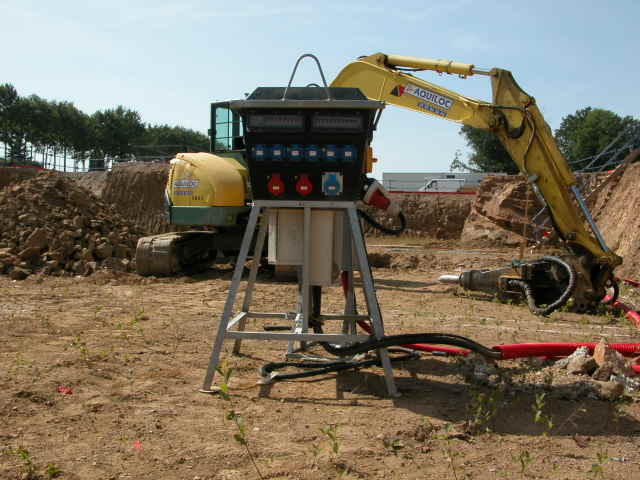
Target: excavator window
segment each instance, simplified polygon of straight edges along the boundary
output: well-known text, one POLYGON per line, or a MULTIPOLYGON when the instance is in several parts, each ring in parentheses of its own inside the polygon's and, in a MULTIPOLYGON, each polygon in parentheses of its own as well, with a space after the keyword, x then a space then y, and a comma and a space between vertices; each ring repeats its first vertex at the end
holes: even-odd
POLYGON ((211 103, 211 129, 209 130, 210 138, 210 149, 212 153, 218 153, 244 149, 243 137, 244 129, 243 123, 239 114, 230 110, 228 102, 211 103))

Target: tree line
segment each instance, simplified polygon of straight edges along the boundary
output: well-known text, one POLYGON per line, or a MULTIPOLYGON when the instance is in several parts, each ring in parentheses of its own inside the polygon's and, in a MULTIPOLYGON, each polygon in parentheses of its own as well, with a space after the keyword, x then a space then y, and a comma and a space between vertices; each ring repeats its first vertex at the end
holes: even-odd
MULTIPOLYGON (((89 115, 80 110, 71 102, 50 101, 33 94, 22 98, 11 84, 1 84, 0 89, 0 141, 6 145, 6 160, 29 163, 29 146, 36 150, 55 149, 77 159, 110 157, 120 159, 156 154, 170 156, 182 151, 209 151, 209 137, 199 132, 178 126, 145 124, 137 111, 120 106, 110 109, 101 110, 89 115)), ((640 135, 640 121, 629 116, 622 117, 606 109, 586 107, 564 117, 555 134, 557 144, 569 164, 578 170, 589 164, 593 170, 606 164, 611 156, 604 155, 592 162, 580 163, 583 159, 595 156, 613 143, 624 145, 640 135)), ((457 151, 451 166, 452 170, 517 173, 517 167, 493 132, 473 128, 465 125, 459 130, 471 151, 465 161, 461 152, 457 151)))
MULTIPOLYGON (((586 107, 564 117, 554 135, 557 145, 571 167, 575 170, 581 170, 587 167, 592 170, 602 168, 614 168, 608 164, 612 157, 612 153, 596 157, 604 150, 608 148, 612 151, 625 145, 632 145, 636 148, 640 147, 640 121, 630 116, 622 117, 611 111, 599 108, 586 107)), ((478 129, 465 125, 460 128, 460 133, 465 139, 470 151, 465 162, 460 151, 456 152, 450 170, 463 170, 479 172, 503 172, 513 174, 518 173, 518 169, 509 154, 492 132, 478 129)))
POLYGON ((0 139, 7 147, 6 160, 29 162, 29 146, 38 150, 55 148, 68 154, 76 159, 109 157, 123 159, 127 159, 133 156, 154 154, 171 155, 181 151, 209 151, 209 138, 200 132, 178 126, 145 124, 137 111, 120 106, 114 108, 97 111, 90 115, 81 111, 70 102, 61 102, 44 99, 36 95, 20 96, 12 84, 1 84, 0 89, 0 139))

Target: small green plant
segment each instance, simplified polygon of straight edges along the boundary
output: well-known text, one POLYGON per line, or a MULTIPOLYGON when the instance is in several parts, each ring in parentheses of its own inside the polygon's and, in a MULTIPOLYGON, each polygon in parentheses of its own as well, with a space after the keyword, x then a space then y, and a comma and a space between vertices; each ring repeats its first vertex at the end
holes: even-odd
POLYGON ((80 335, 77 335, 72 341, 70 345, 71 346, 77 349, 82 359, 86 362, 90 361, 90 356, 88 347, 85 341, 83 341, 80 335))
POLYGON ((389 443, 389 447, 392 452, 396 455, 397 455, 400 450, 404 448, 405 448, 405 444, 399 439, 395 439, 389 443))
POLYGON ((237 428, 238 432, 234 434, 234 438, 240 445, 244 447, 250 460, 260 479, 264 479, 257 465, 249 444, 247 429, 243 417, 237 412, 232 398, 230 394, 229 386, 229 382, 234 369, 223 363, 216 369, 222 378, 219 382, 220 394, 221 398, 230 404, 230 409, 227 413, 227 420, 233 421, 237 428))
POLYGON ((144 331, 142 327, 140 322, 149 318, 145 315, 145 311, 143 307, 140 307, 134 315, 132 319, 128 324, 129 327, 134 330, 137 331, 140 336, 144 338, 144 331))
POLYGON ((24 478, 27 480, 35 480, 38 478, 37 469, 33 456, 27 450, 21 447, 14 453, 19 456, 22 461, 22 466, 24 473, 24 478))
POLYGON ((450 424, 446 424, 444 427, 444 434, 439 437, 445 441, 445 447, 444 451, 447 457, 454 479, 458 480, 457 470, 455 465, 454 458, 460 454, 453 449, 454 441, 452 431, 454 427, 450 424))
POLYGON ((525 475, 529 467, 529 466, 533 460, 533 458, 531 454, 528 450, 524 450, 518 455, 518 459, 520 464, 520 474, 525 475))
POLYGON ((62 470, 58 467, 52 464, 48 464, 46 468, 45 469, 45 473, 48 479, 53 479, 58 477, 62 474, 62 470))
POLYGON ((500 392, 496 390, 489 395, 485 393, 476 391, 471 392, 472 399, 467 407, 468 415, 466 424, 466 428, 469 433, 489 432, 492 428, 493 420, 497 412, 498 404, 500 400, 500 392))
POLYGON ((313 443, 311 447, 311 453, 313 457, 312 467, 316 467, 323 450, 321 446, 317 443, 313 443))
POLYGON ((330 442, 330 450, 334 459, 338 455, 340 448, 340 444, 339 439, 337 434, 338 432, 338 424, 328 424, 321 428, 321 432, 325 434, 328 438, 330 442))
MULTIPOLYGON (((14 452, 22 461, 23 474, 22 478, 26 480, 39 480, 43 478, 38 472, 40 468, 36 463, 34 458, 29 451, 22 447, 14 452)), ((57 478, 62 474, 62 470, 57 466, 49 463, 44 470, 45 478, 49 480, 57 478)))
POLYGON ((546 404, 545 397, 546 399, 546 393, 542 393, 536 394, 535 399, 535 403, 531 406, 534 413, 534 422, 543 425, 545 429, 543 433, 546 437, 552 429, 554 425, 552 417, 544 412, 546 404))
POLYGON ((605 466, 610 460, 606 451, 602 451, 597 452, 597 462, 593 463, 590 470, 587 474, 592 478, 605 478, 604 473, 605 475, 604 468, 605 466))

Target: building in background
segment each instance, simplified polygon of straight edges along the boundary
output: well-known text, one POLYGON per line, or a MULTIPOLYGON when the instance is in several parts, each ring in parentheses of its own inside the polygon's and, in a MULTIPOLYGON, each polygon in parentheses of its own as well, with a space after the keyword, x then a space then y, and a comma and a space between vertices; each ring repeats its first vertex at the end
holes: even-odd
POLYGON ((433 179, 463 179, 464 183, 461 188, 468 190, 477 188, 477 187, 485 176, 505 175, 502 173, 490 173, 486 172, 480 173, 438 172, 412 172, 408 173, 390 172, 383 172, 383 186, 389 191, 414 192, 424 191, 424 187, 433 179))

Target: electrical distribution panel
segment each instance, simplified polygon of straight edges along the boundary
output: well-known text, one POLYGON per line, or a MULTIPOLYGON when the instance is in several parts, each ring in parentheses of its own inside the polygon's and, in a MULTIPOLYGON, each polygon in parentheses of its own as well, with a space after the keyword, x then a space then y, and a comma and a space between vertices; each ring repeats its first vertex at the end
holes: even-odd
POLYGON ((244 127, 245 156, 248 164, 253 198, 258 200, 353 201, 360 199, 367 158, 377 113, 385 106, 383 102, 367 100, 358 88, 345 88, 292 87, 287 89, 278 87, 259 87, 246 100, 230 102, 230 108, 242 115, 244 127))

